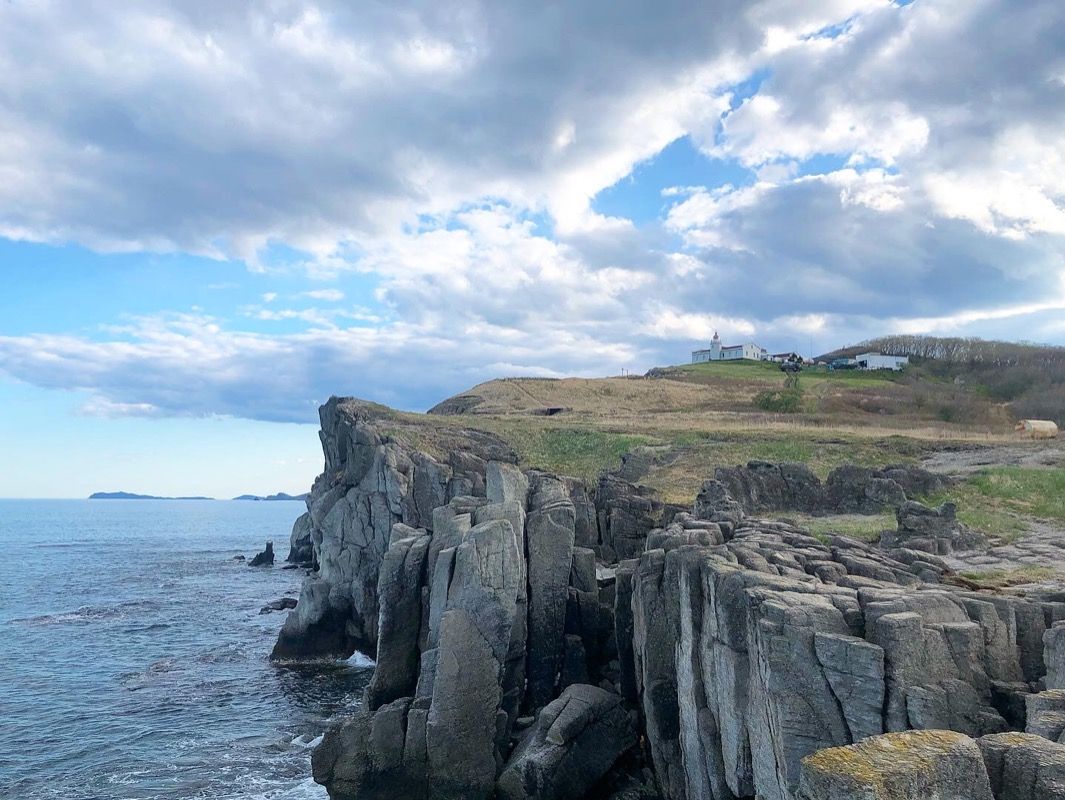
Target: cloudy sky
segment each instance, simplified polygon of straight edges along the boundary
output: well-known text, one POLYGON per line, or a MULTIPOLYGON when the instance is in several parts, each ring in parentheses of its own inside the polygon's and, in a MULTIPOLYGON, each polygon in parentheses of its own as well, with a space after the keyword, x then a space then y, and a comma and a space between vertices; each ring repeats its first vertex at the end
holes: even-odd
POLYGON ((223 494, 304 489, 321 465, 314 428, 317 405, 331 394, 355 394, 414 411, 489 377, 504 375, 604 375, 682 361, 717 328, 725 339, 816 353, 885 332, 916 331, 1065 342, 1065 5, 1059 0, 704 0, 700 2, 259 2, 9 0, 0 5, 0 479, 0 496, 77 496, 96 489, 223 494))

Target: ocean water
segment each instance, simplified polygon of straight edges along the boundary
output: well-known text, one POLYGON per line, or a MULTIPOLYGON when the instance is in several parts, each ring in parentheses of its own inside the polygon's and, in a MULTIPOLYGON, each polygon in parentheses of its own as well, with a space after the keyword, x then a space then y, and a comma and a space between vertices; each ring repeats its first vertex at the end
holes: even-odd
POLYGON ((77 800, 133 798, 267 800, 325 798, 325 791, 310 780, 310 743, 322 733, 331 714, 357 703, 372 671, 368 661, 358 656, 347 662, 300 665, 273 665, 267 658, 286 612, 258 613, 265 603, 298 592, 303 570, 281 570, 291 525, 304 508, 299 502, 178 501, 0 501, 0 798, 77 800), (250 557, 272 538, 278 560, 274 568, 254 569, 232 559, 237 553, 250 557))

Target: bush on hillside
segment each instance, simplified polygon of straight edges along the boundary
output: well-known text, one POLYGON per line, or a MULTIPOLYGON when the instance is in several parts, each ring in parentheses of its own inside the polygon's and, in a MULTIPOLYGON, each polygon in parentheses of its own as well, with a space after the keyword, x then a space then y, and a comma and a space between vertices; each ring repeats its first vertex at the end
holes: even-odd
POLYGON ((797 413, 802 411, 803 399, 802 389, 796 388, 785 388, 787 389, 762 391, 755 396, 754 403, 760 410, 777 413, 797 413))

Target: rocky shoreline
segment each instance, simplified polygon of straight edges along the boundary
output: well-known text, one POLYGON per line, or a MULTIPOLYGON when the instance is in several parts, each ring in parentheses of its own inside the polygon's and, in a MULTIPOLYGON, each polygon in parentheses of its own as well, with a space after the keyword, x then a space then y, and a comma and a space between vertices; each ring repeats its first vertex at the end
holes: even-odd
POLYGON ((274 647, 275 659, 346 657, 356 650, 376 656, 377 668, 361 708, 332 726, 313 756, 314 776, 335 800, 383 798, 546 798, 832 800, 836 798, 1030 800, 1065 798, 1065 591, 1050 587, 1019 595, 968 591, 952 581, 950 554, 983 549, 983 538, 958 523, 952 507, 928 508, 914 499, 943 487, 944 477, 920 469, 843 467, 822 483, 802 465, 756 463, 718 470, 689 509, 670 506, 614 475, 591 487, 566 477, 519 469, 507 445, 485 432, 452 430, 445 446, 419 450, 391 436, 370 407, 353 400, 334 398, 321 409, 324 468, 293 531, 289 560, 313 567, 274 647), (767 511, 878 513, 894 508, 898 525, 874 546, 836 535, 819 540, 791 523, 757 517, 767 511))

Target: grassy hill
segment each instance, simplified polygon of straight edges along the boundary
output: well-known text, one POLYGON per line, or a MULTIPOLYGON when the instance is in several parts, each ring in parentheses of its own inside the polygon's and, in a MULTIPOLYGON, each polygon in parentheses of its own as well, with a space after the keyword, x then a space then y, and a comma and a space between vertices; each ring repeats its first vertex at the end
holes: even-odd
MULTIPOLYGON (((505 378, 485 382, 441 402, 426 414, 411 414, 364 403, 388 434, 439 457, 478 439, 513 450, 522 465, 595 481, 604 470, 617 470, 625 479, 651 487, 663 501, 690 505, 702 483, 718 467, 755 459, 803 462, 822 478, 842 463, 857 463, 871 466, 932 460, 932 468, 963 474, 965 479, 931 502, 957 501, 963 522, 1007 540, 1048 521, 1053 526, 1065 525, 1065 439, 1037 442, 1019 440, 1012 429, 1017 410, 988 388, 986 363, 966 369, 960 359, 946 364, 922 355, 901 373, 806 370, 799 379, 798 401, 790 414, 764 410, 764 396, 785 391, 785 377, 776 365, 756 361, 658 367, 644 376, 563 379, 505 378)), ((813 518, 803 521, 815 534, 840 533, 871 538, 893 523, 889 515, 845 519, 813 518)))
POLYGON ((776 365, 756 361, 659 367, 645 376, 558 379, 504 378, 483 383, 443 401, 424 415, 390 412, 390 432, 433 453, 458 430, 483 431, 503 439, 526 465, 593 480, 605 469, 621 469, 625 478, 651 486, 664 500, 688 504, 716 466, 756 459, 805 462, 822 477, 839 464, 853 462, 875 465, 916 461, 939 450, 1014 443, 1013 420, 1003 404, 962 384, 924 375, 921 371, 872 373, 807 371, 800 378, 801 401, 795 413, 773 413, 759 407, 759 395, 783 389, 785 377, 776 365))
MULTIPOLYGON (((448 415, 557 415, 625 418, 634 415, 682 414, 685 418, 728 417, 761 423, 768 408, 760 402, 760 396, 784 389, 784 375, 774 363, 748 361, 692 364, 652 369, 646 376, 596 379, 502 379, 483 383, 437 405, 428 413, 448 415)), ((867 424, 904 430, 917 426, 952 424, 970 431, 990 433, 1007 431, 1014 422, 1005 404, 977 386, 938 375, 920 366, 901 372, 829 371, 823 367, 806 369, 799 378, 800 400, 791 417, 813 425, 867 424)))

